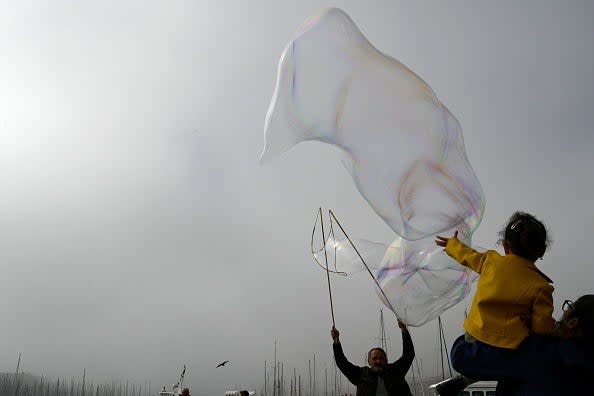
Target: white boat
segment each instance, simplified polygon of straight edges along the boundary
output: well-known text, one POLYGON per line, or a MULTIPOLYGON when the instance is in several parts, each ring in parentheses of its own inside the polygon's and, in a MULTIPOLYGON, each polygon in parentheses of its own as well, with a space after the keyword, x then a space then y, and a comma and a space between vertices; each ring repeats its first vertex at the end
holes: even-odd
MULTIPOLYGON (((470 385, 460 392, 458 396, 495 396, 497 383, 496 381, 479 381, 470 385)), ((432 390, 434 395, 438 395, 435 389, 438 385, 446 381, 446 380, 429 386, 429 389, 432 390)))
POLYGON ((190 396, 191 394, 189 392, 185 394, 183 392, 184 388, 183 387, 183 382, 185 375, 187 367, 185 364, 178 380, 176 384, 172 385, 171 390, 167 390, 167 389, 164 385, 158 395, 161 396, 177 396, 184 395, 190 396))

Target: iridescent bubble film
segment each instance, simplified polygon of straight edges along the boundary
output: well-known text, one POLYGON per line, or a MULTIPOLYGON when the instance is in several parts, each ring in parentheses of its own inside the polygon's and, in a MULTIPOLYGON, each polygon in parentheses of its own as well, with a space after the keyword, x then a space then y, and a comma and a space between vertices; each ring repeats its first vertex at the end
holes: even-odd
POLYGON ((441 248, 436 248, 434 241, 427 239, 416 241, 410 241, 399 239, 400 249, 387 251, 376 273, 376 278, 383 293, 379 289, 377 295, 384 304, 392 309, 399 318, 411 326, 419 326, 435 318, 446 310, 459 302, 470 292, 471 284, 478 278, 478 274, 460 265, 444 253, 441 248))
MULTIPOLYGON (((347 276, 369 270, 377 283, 374 282, 379 299, 403 321, 411 326, 419 326, 435 318, 446 310, 462 300, 470 291, 472 283, 479 277, 474 271, 460 265, 443 252, 443 248, 436 246, 433 237, 415 241, 409 241, 399 237, 390 244, 377 243, 344 234, 331 216, 327 226, 323 245, 318 221, 312 233, 312 252, 315 260, 322 269, 326 269, 326 262, 329 271, 347 276)), ((457 227, 461 239, 468 243, 469 229, 462 224, 457 227)), ((485 251, 482 247, 473 247, 479 251, 485 251)))
POLYGON ((321 216, 318 215, 312 232, 311 245, 311 251, 315 261, 322 269, 326 269, 331 272, 346 276, 366 271, 367 269, 375 271, 379 269, 383 264, 383 258, 387 255, 395 256, 400 248, 400 243, 391 245, 371 241, 364 239, 347 237, 334 219, 333 215, 327 215, 325 235, 322 237, 322 231, 321 216))
MULTIPOLYGON (((434 318, 449 307, 460 301, 468 293, 473 276, 461 266, 445 255, 434 243, 434 234, 450 236, 457 229, 468 244, 473 232, 481 221, 485 205, 483 190, 467 158, 460 124, 447 108, 442 104, 428 84, 397 60, 379 51, 368 41, 346 13, 339 9, 328 8, 313 16, 300 27, 285 48, 280 59, 276 86, 265 121, 265 147, 261 157, 263 162, 303 141, 316 140, 335 146, 344 153, 344 163, 362 196, 382 219, 403 239, 398 242, 399 248, 386 249, 379 264, 372 264, 382 291, 380 297, 406 324, 418 326, 434 318)), ((352 260, 343 267, 350 271, 356 261, 346 249, 335 255, 336 262, 352 260)), ((345 241, 327 238, 326 245, 344 245, 345 241)), ((312 249, 315 259, 319 260, 319 254, 312 249)))
POLYGON ((360 193, 397 234, 408 240, 420 239, 450 229, 461 221, 475 228, 480 221, 484 207, 484 195, 479 182, 467 159, 459 123, 422 79, 395 59, 382 53, 372 46, 349 17, 342 10, 331 8, 323 10, 308 20, 296 33, 284 50, 279 64, 277 84, 266 118, 265 127, 266 144, 261 158, 262 162, 302 141, 316 140, 336 146, 345 153, 345 163, 360 193))

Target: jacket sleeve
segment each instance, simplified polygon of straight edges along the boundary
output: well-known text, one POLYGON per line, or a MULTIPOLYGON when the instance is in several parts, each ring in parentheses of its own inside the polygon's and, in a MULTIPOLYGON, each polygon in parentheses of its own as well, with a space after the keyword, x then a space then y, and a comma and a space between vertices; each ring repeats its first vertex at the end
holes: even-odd
POLYGON ((342 349, 340 342, 336 343, 333 343, 334 356, 336 364, 339 369, 347 378, 353 385, 358 386, 360 381, 361 373, 361 368, 350 363, 345 356, 342 349))
POLYGON ((415 356, 414 346, 409 331, 402 331, 403 349, 403 353, 401 357, 394 363, 400 376, 404 377, 409 370, 415 356))
POLYGON ((460 264, 471 269, 480 274, 482 270, 483 265, 488 253, 480 253, 473 249, 467 246, 456 238, 450 238, 447 243, 446 249, 446 253, 460 264))
POLYGON ((536 334, 540 334, 545 335, 553 333, 556 327, 556 323, 552 316, 554 307, 552 293, 554 289, 550 284, 545 289, 538 292, 532 306, 531 325, 531 331, 536 334))

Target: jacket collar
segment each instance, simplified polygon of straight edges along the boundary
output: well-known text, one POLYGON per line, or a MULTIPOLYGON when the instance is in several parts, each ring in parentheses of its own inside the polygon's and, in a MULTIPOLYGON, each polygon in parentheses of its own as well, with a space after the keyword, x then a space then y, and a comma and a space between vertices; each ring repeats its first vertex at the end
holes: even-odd
POLYGON ((527 259, 512 253, 508 254, 512 255, 523 262, 532 269, 536 272, 549 283, 554 283, 554 281, 540 270, 538 269, 534 263, 527 259))

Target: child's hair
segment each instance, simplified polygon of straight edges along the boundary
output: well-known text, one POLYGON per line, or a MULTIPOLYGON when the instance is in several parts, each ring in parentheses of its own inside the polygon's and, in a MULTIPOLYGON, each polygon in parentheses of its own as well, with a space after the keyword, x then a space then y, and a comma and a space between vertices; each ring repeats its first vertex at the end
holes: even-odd
POLYGON ((551 242, 547 232, 546 228, 542 222, 530 214, 520 211, 516 211, 510 218, 505 228, 499 232, 499 243, 507 242, 513 254, 523 257, 532 261, 535 261, 542 256, 551 242))

